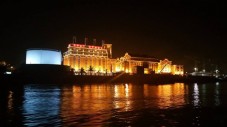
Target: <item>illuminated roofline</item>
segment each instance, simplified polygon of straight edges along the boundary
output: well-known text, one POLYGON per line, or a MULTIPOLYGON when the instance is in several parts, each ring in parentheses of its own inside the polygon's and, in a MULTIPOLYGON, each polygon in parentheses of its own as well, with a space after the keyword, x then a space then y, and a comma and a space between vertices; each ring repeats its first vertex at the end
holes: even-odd
POLYGON ((100 45, 102 46, 90 45, 85 44, 87 45, 83 44, 77 44, 71 43, 67 45, 70 45, 68 46, 75 47, 77 46, 75 45, 80 45, 88 47, 89 46, 102 47, 104 46, 100 45), (74 46, 72 46, 72 45, 73 45, 74 46))
MULTIPOLYGON (((98 49, 94 48, 82 47, 77 47, 75 48, 87 49, 100 50, 106 50, 104 51, 108 50, 104 48, 99 49, 97 48, 98 49)), ((68 48, 70 48, 69 46, 68 48)))
POLYGON ((63 56, 64 57, 68 56, 67 57, 71 56, 75 56, 86 57, 94 57, 105 58, 109 58, 107 56, 103 56, 91 55, 84 55, 72 54, 68 54, 63 56))
POLYGON ((158 63, 160 62, 154 61, 147 61, 135 60, 131 60, 129 61, 136 62, 143 62, 154 63, 158 63))
POLYGON ((59 50, 46 48, 30 48, 25 51, 39 50, 50 51, 62 52, 59 50))

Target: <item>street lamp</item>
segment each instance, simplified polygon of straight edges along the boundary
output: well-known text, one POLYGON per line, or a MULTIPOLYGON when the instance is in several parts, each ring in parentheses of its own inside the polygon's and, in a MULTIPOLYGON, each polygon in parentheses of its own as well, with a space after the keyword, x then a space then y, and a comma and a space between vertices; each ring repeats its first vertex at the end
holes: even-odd
POLYGON ((196 68, 194 68, 195 72, 197 72, 198 68, 194 67, 196 68))

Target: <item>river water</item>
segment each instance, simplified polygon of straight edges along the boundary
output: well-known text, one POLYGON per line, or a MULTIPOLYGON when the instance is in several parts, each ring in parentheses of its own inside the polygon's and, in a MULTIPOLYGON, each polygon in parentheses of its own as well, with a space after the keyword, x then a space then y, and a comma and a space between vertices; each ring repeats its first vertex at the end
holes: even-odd
POLYGON ((211 83, 199 84, 201 83, 187 84, 182 83, 154 85, 144 84, 127 84, 123 83, 115 84, 81 84, 67 85, 39 84, 11 85, 14 87, 1 88, 0 93, 0 127, 15 126, 15 127, 22 126, 32 127, 43 126, 59 127, 78 126, 87 126, 91 127, 102 126, 106 127, 125 126, 153 127, 186 126, 227 126, 227 82, 217 83, 211 83))

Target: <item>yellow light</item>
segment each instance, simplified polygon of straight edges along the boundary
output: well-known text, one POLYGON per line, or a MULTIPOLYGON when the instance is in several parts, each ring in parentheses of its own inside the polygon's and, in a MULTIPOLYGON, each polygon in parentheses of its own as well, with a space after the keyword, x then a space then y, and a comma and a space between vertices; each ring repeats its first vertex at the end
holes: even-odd
POLYGON ((127 68, 125 72, 128 73, 129 73, 128 69, 127 68))
POLYGON ((74 67, 75 71, 78 71, 78 69, 79 71, 78 66, 76 66, 74 67))
POLYGON ((129 89, 128 84, 125 84, 125 96, 128 97, 129 95, 129 89))
POLYGON ((149 74, 148 68, 144 68, 144 74, 149 74))
POLYGON ((120 70, 120 68, 118 67, 116 67, 116 72, 119 72, 120 70))

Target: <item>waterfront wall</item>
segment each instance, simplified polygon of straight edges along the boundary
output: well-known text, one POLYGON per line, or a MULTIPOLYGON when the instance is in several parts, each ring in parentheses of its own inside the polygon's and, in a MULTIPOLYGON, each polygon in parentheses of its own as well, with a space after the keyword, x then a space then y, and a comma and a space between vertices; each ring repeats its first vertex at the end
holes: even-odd
POLYGON ((227 81, 224 79, 219 79, 214 77, 194 76, 189 76, 167 75, 158 74, 148 75, 130 75, 123 73, 125 74, 121 74, 110 76, 102 76, 82 75, 73 75, 63 74, 45 75, 47 74, 41 75, 40 74, 26 75, 17 74, 11 75, 5 75, 1 76, 0 81, 0 82, 28 84, 26 83, 34 83, 53 84, 73 84, 94 83, 140 83, 153 84, 157 84, 178 83, 193 83, 204 82, 204 83, 208 82, 227 81))

